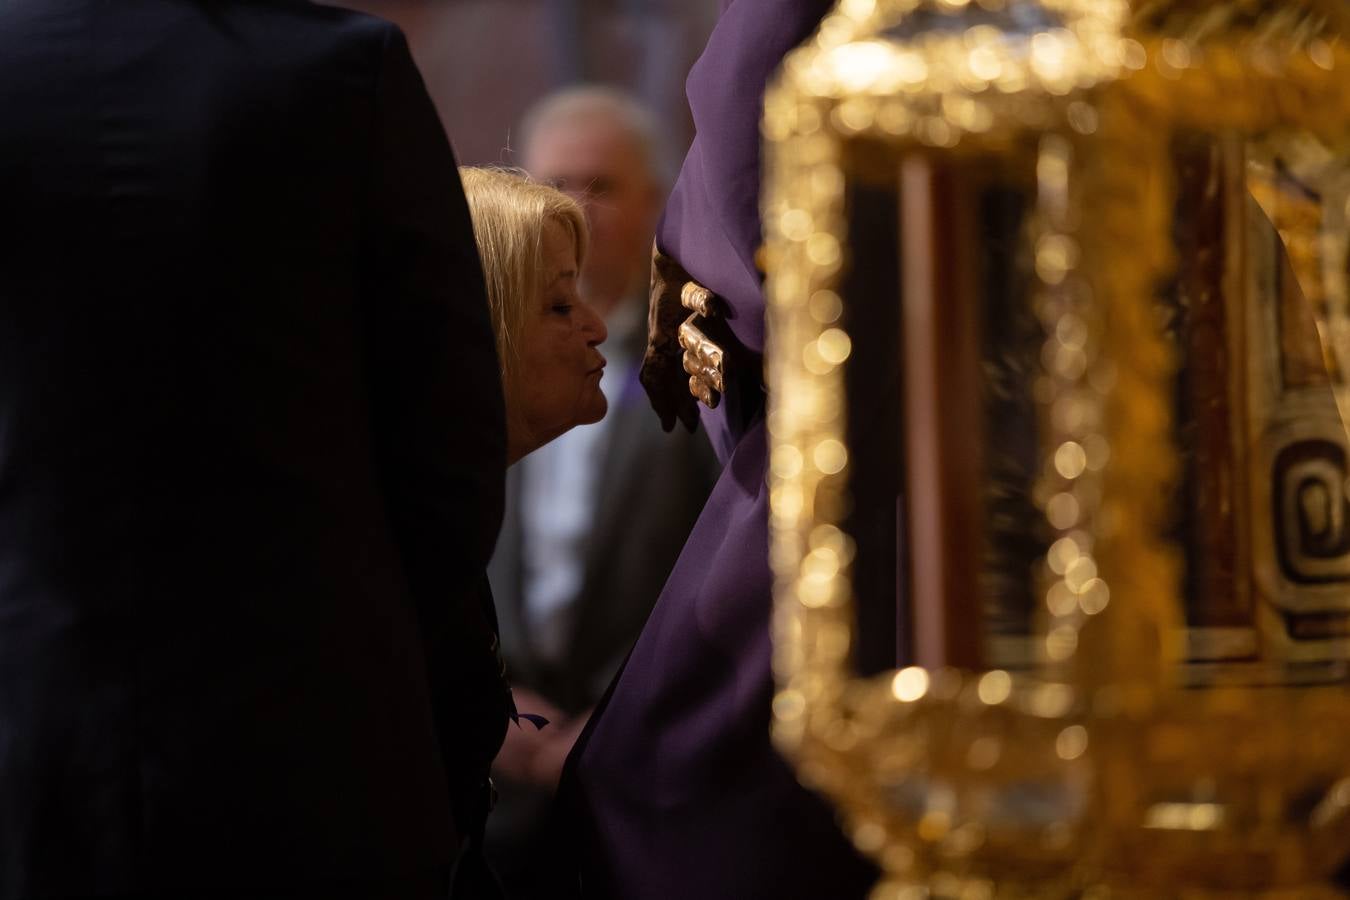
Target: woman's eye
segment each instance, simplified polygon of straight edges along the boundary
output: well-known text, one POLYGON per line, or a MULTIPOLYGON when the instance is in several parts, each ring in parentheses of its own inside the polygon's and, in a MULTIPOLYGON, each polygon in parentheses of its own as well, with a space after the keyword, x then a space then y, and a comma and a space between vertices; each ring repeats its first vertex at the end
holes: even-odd
POLYGON ((572 312, 573 304, 560 302, 558 303, 554 303, 551 307, 551 313, 562 315, 568 315, 572 312))

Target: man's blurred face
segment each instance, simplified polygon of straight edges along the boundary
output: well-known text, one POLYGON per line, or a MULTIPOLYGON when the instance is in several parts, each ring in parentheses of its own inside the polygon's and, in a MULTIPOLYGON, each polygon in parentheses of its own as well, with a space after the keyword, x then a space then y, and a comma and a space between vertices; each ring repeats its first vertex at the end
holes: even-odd
POLYGON ((524 166, 535 179, 555 185, 582 204, 590 229, 590 248, 582 270, 581 293, 601 314, 607 316, 626 295, 638 289, 647 276, 651 243, 661 199, 659 188, 646 167, 635 141, 611 117, 595 115, 543 122, 524 149, 524 166))

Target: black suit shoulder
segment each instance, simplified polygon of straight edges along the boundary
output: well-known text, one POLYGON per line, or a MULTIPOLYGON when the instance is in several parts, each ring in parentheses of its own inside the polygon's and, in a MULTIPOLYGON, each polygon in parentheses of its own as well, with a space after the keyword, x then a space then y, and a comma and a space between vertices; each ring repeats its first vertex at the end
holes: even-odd
POLYGON ((0 820, 0 899, 133 893, 155 887, 182 896, 203 877, 222 890, 268 885, 294 896, 315 880, 377 880, 447 864, 457 840, 447 781, 482 767, 503 727, 504 710, 473 706, 500 683, 476 587, 500 518, 504 436, 496 377, 465 398, 457 387, 498 368, 467 210, 447 139, 398 29, 371 16, 283 0, 17 0, 0 3, 0 489, 0 820))

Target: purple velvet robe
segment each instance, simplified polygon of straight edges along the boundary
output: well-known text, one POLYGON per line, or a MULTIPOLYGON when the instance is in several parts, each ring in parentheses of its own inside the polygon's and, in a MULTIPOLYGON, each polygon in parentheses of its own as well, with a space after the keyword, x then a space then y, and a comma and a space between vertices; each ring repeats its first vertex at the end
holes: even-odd
MULTIPOLYGON (((767 552, 767 455, 761 374, 758 365, 729 372, 728 394, 718 411, 703 410, 703 423, 726 467, 628 661, 571 756, 560 795, 564 838, 572 847, 585 900, 713 900, 863 898, 877 875, 841 834, 829 805, 800 786, 790 768, 770 745, 772 583, 767 552)), ((724 5, 723 15, 686 84, 697 133, 658 230, 658 245, 730 305, 734 335, 758 357, 764 350, 764 299, 753 256, 759 244, 760 122, 764 86, 785 53, 808 37, 830 4, 821 0, 735 0, 724 5)))

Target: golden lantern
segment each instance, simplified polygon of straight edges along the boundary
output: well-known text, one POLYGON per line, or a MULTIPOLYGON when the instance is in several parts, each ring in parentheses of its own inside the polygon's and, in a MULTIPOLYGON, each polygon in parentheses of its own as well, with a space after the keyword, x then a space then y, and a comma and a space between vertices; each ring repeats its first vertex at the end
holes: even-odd
POLYGON ((853 840, 883 866, 880 898, 1338 896, 1326 882, 1350 853, 1350 668, 1350 446, 1342 419, 1350 367, 1350 46, 1341 3, 1075 0, 841 0, 808 43, 789 56, 765 103, 772 555, 776 579, 775 739, 806 783, 833 799, 853 840))

